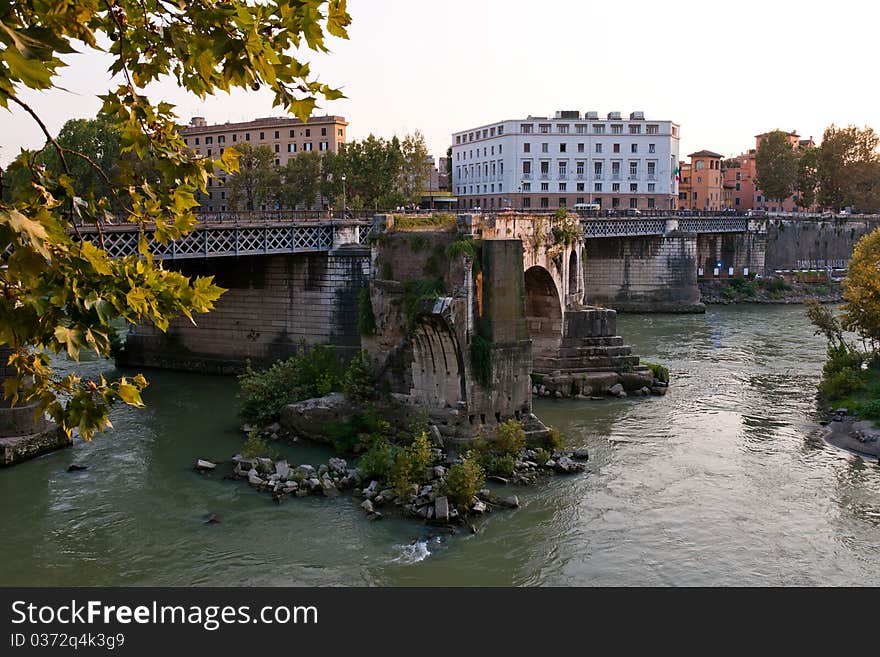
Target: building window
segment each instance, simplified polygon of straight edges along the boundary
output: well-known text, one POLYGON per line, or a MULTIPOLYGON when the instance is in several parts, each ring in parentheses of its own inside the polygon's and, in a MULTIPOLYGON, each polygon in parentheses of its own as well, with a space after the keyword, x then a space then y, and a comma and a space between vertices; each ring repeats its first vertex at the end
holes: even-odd
POLYGON ((551 128, 550 124, 539 124, 539 129, 540 133, 545 134, 549 134, 550 132, 550 128, 551 128))
POLYGON ((544 160, 540 162, 540 172, 541 176, 545 178, 549 176, 549 161, 544 160))
POLYGON ((742 180, 741 179, 741 173, 739 172, 737 172, 735 178, 738 181, 742 180))
POLYGON ((531 191, 531 186, 530 182, 523 182, 522 185, 522 190, 523 192, 527 192, 531 191))
POLYGON ((741 191, 741 183, 737 182, 735 186, 735 190, 737 191, 741 191))
POLYGON ((326 136, 327 132, 325 127, 322 127, 321 130, 321 136, 326 136))
POLYGON ((225 137, 224 135, 220 135, 219 137, 218 135, 218 144, 223 143, 225 143, 225 137))
POLYGON ((278 140, 280 135, 278 130, 274 131, 274 138, 278 140))
POLYGON ((275 166, 280 166, 280 161, 277 157, 275 160, 275 166))
POLYGON ((612 208, 618 208, 620 205, 620 201, 619 197, 613 197, 612 200, 612 208))
POLYGON ((735 205, 740 205, 740 197, 736 197, 735 200, 735 205))
POLYGON ((521 124, 520 129, 521 129, 521 133, 525 134, 529 134, 533 133, 533 124, 521 124))
POLYGON ((605 134, 605 126, 602 124, 594 124, 593 126, 593 130, 594 134, 605 134))
POLYGON ((635 144, 631 144, 631 153, 637 153, 638 151, 638 145, 634 143, 635 144))
POLYGON ((274 147, 274 151, 275 153, 279 153, 280 151, 280 146, 279 144, 275 144, 274 147))
POLYGON ((630 192, 635 193, 638 191, 638 184, 636 183, 630 183, 630 192))
POLYGON ((611 126, 611 134, 622 134, 623 132, 622 125, 618 124, 615 124, 611 126))
POLYGON ((655 124, 648 124, 646 127, 646 134, 652 135, 653 134, 655 135, 659 133, 659 126, 655 124))
POLYGON ((237 142, 237 134, 233 134, 232 136, 232 140, 234 143, 237 142))
POLYGON ((603 171, 603 164, 600 160, 594 163, 594 176, 601 179, 603 171))
POLYGON ((614 145, 613 143, 613 153, 620 153, 620 145, 619 143, 615 143, 614 145))
POLYGON ((578 160, 576 163, 576 173, 579 177, 584 175, 584 166, 585 164, 583 160, 578 160))
POLYGON ((584 197, 577 197, 576 199, 576 203, 579 204, 581 204, 585 202, 584 199, 584 197))
POLYGON ((655 208, 655 199, 653 198, 648 198, 647 201, 647 206, 650 210, 655 208))
POLYGON ((246 141, 250 141, 250 133, 245 133, 245 139, 246 141))
POLYGON ((566 198, 564 197, 559 197, 558 202, 558 207, 563 208, 561 207, 566 207, 566 198))
POLYGON ((341 137, 343 136, 343 130, 344 129, 340 128, 338 130, 338 136, 341 137))
POLYGON ((602 153, 603 151, 602 152, 603 145, 600 143, 596 143, 595 146, 595 153, 602 153))
POLYGON ((541 152, 544 153, 548 153, 549 151, 549 144, 547 143, 542 143, 541 146, 541 152))
POLYGON ((206 137, 205 138, 205 144, 210 144, 213 142, 213 138, 212 136, 208 136, 206 137))
POLYGON ((612 192, 619 192, 620 190, 620 184, 618 183, 612 183, 612 192))
POLYGON ((612 162, 612 177, 617 179, 620 175, 620 163, 619 161, 616 161, 612 162))
POLYGON ((308 142, 309 143, 305 143, 303 148, 306 152, 310 152, 313 150, 312 145, 312 143, 308 142))
POLYGON ((288 153, 292 153, 296 152, 296 144, 291 142, 292 143, 288 143, 288 153))
POLYGON ((576 191, 580 192, 584 192, 585 190, 585 184, 583 183, 577 183, 576 186, 576 191))
POLYGON ((582 143, 578 143, 577 146, 577 151, 578 153, 582 153, 585 152, 585 145, 582 143))
POLYGON ((656 187, 655 183, 648 183, 647 187, 647 191, 650 192, 654 192, 656 187))
POLYGON ((655 153, 655 144, 651 143, 650 142, 648 152, 651 153, 655 153))
POLYGON ((225 193, 225 191, 221 191, 221 200, 225 199, 226 198, 225 193))
POLYGON ((564 143, 560 143, 559 148, 559 152, 563 153, 566 152, 566 146, 568 146, 564 143))
POLYGON ((631 134, 636 135, 641 134, 641 125, 633 124, 631 124, 627 127, 629 127, 629 134, 631 134))
POLYGON ((207 149, 207 156, 211 156, 212 154, 212 149, 208 148, 210 149, 207 149))
POLYGON ((567 183, 561 182, 563 183, 559 183, 559 187, 558 191, 560 192, 564 192, 567 191, 567 183))
POLYGON ((527 160, 522 162, 522 173, 525 175, 531 175, 531 160, 527 160))
POLYGON ((530 208, 531 206, 531 199, 528 197, 522 199, 522 207, 525 208, 530 208))
POLYGON ((542 182, 541 185, 541 191, 549 191, 549 183, 547 182, 542 182))
POLYGON ((526 142, 523 145, 523 152, 526 153, 530 153, 530 143, 526 142))
POLYGON ((586 132, 586 125, 582 124, 578 124, 577 126, 576 124, 575 130, 577 134, 585 134, 586 132))
POLYGON ((601 193, 602 191, 602 183, 594 183, 594 192, 601 193))
POLYGON ((327 151, 329 147, 329 143, 325 141, 319 143, 319 150, 323 151, 327 151))
POLYGON ((264 140, 265 139, 264 134, 264 132, 260 132, 259 135, 260 140, 264 140))
POLYGON ((632 208, 637 208, 638 206, 638 199, 636 198, 630 198, 629 201, 629 207, 632 208))
POLYGON ((306 137, 310 137, 310 129, 307 128, 305 131, 306 134, 305 135, 306 137))
POLYGON ((650 160, 647 164, 647 174, 650 179, 654 179, 656 172, 656 162, 650 160))
POLYGON ((540 207, 543 208, 549 208, 549 199, 546 197, 541 197, 540 200, 540 207))
POLYGON ((557 127, 559 133, 562 134, 568 134, 569 130, 569 126, 566 124, 559 124, 557 127))
POLYGON ((199 137, 196 137, 195 140, 195 145, 199 145, 200 141, 199 143, 199 137))

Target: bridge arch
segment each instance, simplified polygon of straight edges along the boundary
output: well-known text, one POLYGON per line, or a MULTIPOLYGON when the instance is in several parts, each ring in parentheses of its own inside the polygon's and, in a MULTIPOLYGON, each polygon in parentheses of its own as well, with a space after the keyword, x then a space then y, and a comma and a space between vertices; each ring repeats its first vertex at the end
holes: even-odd
POLYGON ((533 343, 533 353, 538 354, 555 350, 559 346, 562 335, 563 325, 563 305, 557 285, 549 271, 544 266, 536 265, 527 269, 524 275, 525 289, 525 312, 528 331, 533 343))
POLYGON ((411 334, 411 352, 412 360, 410 366, 412 385, 410 392, 411 401, 431 409, 455 408, 458 402, 466 400, 465 373, 461 351, 457 338, 443 317, 432 315, 421 315, 417 321, 411 334))

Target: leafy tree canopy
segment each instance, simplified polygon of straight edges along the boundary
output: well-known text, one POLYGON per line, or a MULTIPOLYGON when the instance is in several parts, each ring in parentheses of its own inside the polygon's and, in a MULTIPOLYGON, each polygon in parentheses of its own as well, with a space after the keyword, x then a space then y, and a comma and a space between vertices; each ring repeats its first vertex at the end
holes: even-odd
POLYGON ((347 38, 348 15, 345 0, 313 0, 249 2, 245 0, 0 0, 0 107, 28 113, 44 131, 48 143, 38 152, 23 151, 7 172, 13 186, 0 203, 0 345, 12 350, 9 362, 19 374, 4 381, 5 395, 15 401, 37 402, 37 413, 47 412, 69 435, 76 429, 86 440, 109 424, 108 411, 118 400, 139 407, 146 380, 141 376, 112 380, 84 381, 74 373, 61 378, 52 372, 48 352, 64 352, 76 359, 83 348, 108 356, 113 320, 120 318, 132 323, 148 320, 164 331, 172 317, 209 311, 222 292, 208 277, 191 279, 164 269, 150 254, 149 243, 142 231, 139 255, 112 260, 103 248, 102 221, 116 220, 111 211, 123 208, 123 220, 154 228, 156 241, 178 238, 195 227, 195 193, 207 193, 207 181, 217 167, 231 173, 237 169, 235 150, 229 149, 216 162, 194 153, 183 143, 172 104, 150 101, 143 90, 151 83, 171 75, 182 88, 201 96, 235 88, 272 88, 275 104, 306 120, 320 98, 340 98, 341 92, 316 80, 302 54, 308 51, 325 51, 327 36, 347 38), (115 178, 100 153, 83 151, 51 135, 37 112, 22 98, 22 89, 47 90, 54 88, 57 74, 78 49, 100 50, 109 40, 110 70, 124 81, 102 95, 101 120, 117 133, 119 152, 150 166, 150 176, 136 170, 127 178, 115 178), (54 152, 57 166, 43 166, 41 152, 54 152), (93 171, 91 184, 79 176, 86 169, 93 171), (88 224, 99 237, 83 239, 88 224))
POLYGON ((760 141, 756 152, 757 185, 766 196, 781 202, 792 194, 797 185, 798 169, 798 157, 786 133, 778 129, 767 134, 760 141))

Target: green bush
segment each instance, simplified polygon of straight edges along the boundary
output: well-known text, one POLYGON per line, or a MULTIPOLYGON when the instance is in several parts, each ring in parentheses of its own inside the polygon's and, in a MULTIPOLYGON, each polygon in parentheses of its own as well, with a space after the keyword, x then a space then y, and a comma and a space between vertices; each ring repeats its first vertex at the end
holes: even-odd
POLYGON ((361 335, 366 336, 370 336, 375 335, 376 326, 369 286, 362 288, 359 294, 359 305, 358 328, 361 335))
POLYGON ((550 460, 551 456, 550 452, 542 448, 535 449, 535 460, 538 464, 542 466, 546 464, 550 460))
POLYGON ((391 474, 395 464, 396 450, 383 436, 373 436, 369 448, 366 452, 358 461, 358 468, 364 477, 386 480, 391 474))
POLYGON ((752 298, 756 296, 758 288, 757 284, 753 281, 749 281, 744 278, 733 278, 721 292, 722 297, 729 300, 740 298, 752 298))
POLYGON ((880 421, 880 399, 875 398, 863 405, 860 411, 861 416, 874 421, 880 421))
POLYGON ((494 451, 501 455, 509 455, 515 457, 525 447, 526 441, 525 432, 520 421, 511 418, 497 426, 494 433, 494 451))
POLYGON ((376 398, 376 377, 371 360, 367 352, 362 350, 351 361, 343 376, 342 388, 344 393, 349 399, 362 402, 376 398))
POLYGON ((446 248, 446 257, 451 260, 461 257, 466 257, 472 260, 475 260, 477 255, 473 239, 459 237, 448 245, 446 248))
POLYGON ((828 358, 823 367, 823 372, 826 376, 843 371, 845 369, 861 370, 863 358, 862 354, 845 343, 841 343, 836 345, 829 344, 827 352, 828 358))
POLYGON ((669 383, 669 370, 664 366, 659 364, 643 361, 643 365, 647 366, 652 372, 654 378, 664 383, 669 383))
POLYGON ((391 430, 391 426, 381 415, 378 409, 374 405, 367 404, 349 420, 328 423, 325 430, 337 453, 356 453, 363 450, 365 446, 372 445, 376 439, 389 437, 391 430))
POLYGON ((397 454, 390 476, 390 482, 399 496, 405 496, 414 484, 421 484, 425 479, 427 469, 433 461, 427 431, 415 437, 411 444, 397 454))
POLYGON ((245 373, 239 376, 241 405, 240 416, 244 422, 260 426, 264 426, 278 419, 281 410, 285 405, 341 389, 340 365, 333 346, 315 345, 308 352, 301 346, 297 355, 289 359, 277 362, 264 371, 255 371, 248 365, 245 373))
POLYGON ((841 399, 854 392, 861 386, 861 380, 857 371, 847 366, 842 369, 825 375, 820 385, 820 390, 822 394, 826 399, 831 400, 841 399))
POLYGON ((449 468, 445 478, 440 487, 440 492, 447 497, 454 506, 464 509, 468 509, 472 506, 474 497, 485 484, 485 474, 477 459, 470 452, 460 464, 456 464, 449 468))
POLYGON ((552 452, 556 452, 564 450, 564 440, 560 430, 553 426, 549 426, 548 429, 549 430, 547 442, 548 449, 552 452))
POLYGON ((512 455, 508 454, 494 457, 491 462, 488 472, 494 475, 509 477, 513 475, 515 471, 515 466, 516 460, 512 455))
POLYGON ((269 447, 268 443, 260 434, 259 429, 253 429, 248 435, 241 449, 241 455, 245 458, 249 459, 260 458, 271 458, 273 461, 278 459, 278 455, 277 451, 269 447))

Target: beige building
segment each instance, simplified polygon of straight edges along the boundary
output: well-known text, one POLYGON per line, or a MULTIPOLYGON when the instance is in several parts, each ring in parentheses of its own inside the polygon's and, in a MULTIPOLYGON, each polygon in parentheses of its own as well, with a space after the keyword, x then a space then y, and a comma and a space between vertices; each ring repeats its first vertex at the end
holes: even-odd
MULTIPOLYGON (((207 157, 219 158, 227 147, 248 144, 254 147, 267 146, 274 153, 276 166, 285 166, 288 160, 303 152, 338 152, 340 144, 345 143, 347 123, 343 116, 312 116, 306 124, 297 118, 281 117, 267 117, 245 122, 208 125, 203 117, 195 117, 181 131, 185 143, 196 152, 207 157)), ((220 212, 228 210, 225 174, 221 174, 219 178, 209 181, 209 192, 207 197, 200 195, 201 210, 207 212, 220 212)))

